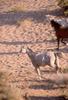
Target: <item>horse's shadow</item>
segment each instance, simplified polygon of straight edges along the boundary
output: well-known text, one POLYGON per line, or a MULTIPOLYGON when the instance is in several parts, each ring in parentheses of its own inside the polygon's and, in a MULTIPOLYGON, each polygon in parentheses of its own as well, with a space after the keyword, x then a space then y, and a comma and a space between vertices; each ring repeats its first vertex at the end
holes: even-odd
POLYGON ((68 100, 68 99, 65 98, 67 97, 63 96, 27 96, 29 97, 24 96, 25 99, 27 100, 68 100))
POLYGON ((68 82, 67 78, 66 80, 58 80, 54 81, 56 80, 47 79, 45 80, 28 80, 29 84, 30 82, 29 88, 31 89, 35 89, 35 90, 39 89, 40 91, 40 89, 47 90, 51 90, 60 89, 58 88, 62 89, 67 87, 68 82))
MULTIPOLYGON (((38 80, 34 79, 36 80, 26 80, 30 83, 29 88, 29 89, 33 89, 34 92, 34 90, 38 90, 38 91, 42 89, 45 90, 50 90, 63 89, 67 89, 66 85, 68 84, 68 80, 65 80, 65 82, 63 81, 60 82, 60 81, 57 83, 54 81, 50 79, 42 80, 38 80)), ((35 96, 29 93, 31 92, 29 90, 28 93, 26 93, 24 97, 25 97, 26 100, 67 100, 65 96, 61 95, 62 96, 53 96, 55 95, 51 96, 40 96, 43 94, 41 94, 37 96, 38 95, 35 96), (29 95, 28 96, 28 94, 29 94, 29 95)))

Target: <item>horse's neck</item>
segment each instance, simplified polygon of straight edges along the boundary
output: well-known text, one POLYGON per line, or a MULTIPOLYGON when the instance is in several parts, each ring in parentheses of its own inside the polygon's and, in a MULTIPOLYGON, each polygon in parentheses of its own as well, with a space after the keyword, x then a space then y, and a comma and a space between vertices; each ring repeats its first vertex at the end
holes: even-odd
POLYGON ((61 25, 57 23, 54 25, 56 31, 58 29, 59 30, 61 25))
POLYGON ((35 57, 35 53, 33 52, 29 53, 27 53, 30 59, 33 60, 35 57))

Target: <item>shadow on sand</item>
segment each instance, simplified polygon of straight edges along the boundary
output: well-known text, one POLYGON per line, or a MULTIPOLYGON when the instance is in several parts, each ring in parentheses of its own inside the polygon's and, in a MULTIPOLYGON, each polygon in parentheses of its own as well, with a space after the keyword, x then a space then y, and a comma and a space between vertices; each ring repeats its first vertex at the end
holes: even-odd
POLYGON ((44 97, 40 96, 28 96, 30 97, 25 97, 24 96, 25 100, 68 100, 68 99, 67 99, 63 96, 42 96, 44 97))
MULTIPOLYGON (((54 44, 54 47, 48 48, 45 49, 48 50, 56 50, 56 40, 55 40, 51 39, 53 40, 49 40, 41 41, 42 40, 38 41, 13 41, 15 42, 11 41, 13 42, 5 41, 0 41, 1 46, 2 45, 7 45, 5 46, 10 45, 16 45, 14 46, 19 45, 27 45, 27 46, 31 44, 31 45, 36 44, 40 44, 47 43, 45 44, 49 43, 48 44, 50 43, 54 44)), ((13 51, 15 52, 0 52, 0 55, 8 55, 17 54, 21 52, 17 52, 13 51)), ((60 51, 64 53, 68 53, 68 48, 65 46, 62 48, 61 49, 62 45, 60 48, 60 51)))
POLYGON ((38 23, 43 23, 45 20, 47 23, 47 19, 46 15, 60 16, 63 15, 61 9, 57 9, 50 11, 46 10, 48 9, 44 9, 40 11, 27 11, 13 12, 6 12, 0 13, 0 23, 1 27, 3 25, 8 25, 6 24, 11 25, 20 25, 16 23, 20 20, 24 21, 24 20, 29 18, 33 20, 31 21, 34 21, 38 23))
POLYGON ((32 89, 36 89, 34 90, 39 89, 48 90, 52 90, 62 88, 66 88, 66 87, 68 83, 68 79, 60 80, 58 80, 54 81, 56 80, 47 79, 45 80, 29 80, 27 81, 34 83, 30 85, 29 88, 32 89))

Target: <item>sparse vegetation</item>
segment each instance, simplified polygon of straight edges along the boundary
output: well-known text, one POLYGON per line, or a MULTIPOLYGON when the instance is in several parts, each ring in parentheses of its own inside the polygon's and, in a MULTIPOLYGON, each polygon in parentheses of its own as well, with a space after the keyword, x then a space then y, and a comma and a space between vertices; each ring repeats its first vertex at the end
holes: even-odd
POLYGON ((17 25, 19 25, 19 27, 22 23, 24 27, 30 27, 32 24, 32 20, 30 20, 29 18, 24 20, 22 19, 17 21, 17 25))
POLYGON ((20 91, 17 91, 19 90, 14 87, 13 88, 8 86, 7 83, 8 83, 7 80, 7 76, 8 78, 7 74, 5 74, 2 72, 0 72, 0 100, 21 100, 20 91))
POLYGON ((59 0, 59 1, 58 5, 63 8, 64 12, 65 15, 68 16, 68 0, 59 0))
POLYGON ((9 11, 16 12, 24 11, 28 8, 27 7, 26 3, 18 3, 18 4, 12 7, 9 11))
POLYGON ((4 12, 19 12, 27 10, 27 6, 28 6, 26 2, 20 2, 12 1, 11 3, 11 0, 0 0, 0 4, 7 6, 4 10, 4 12), (9 5, 10 5, 10 6, 9 7, 9 5))

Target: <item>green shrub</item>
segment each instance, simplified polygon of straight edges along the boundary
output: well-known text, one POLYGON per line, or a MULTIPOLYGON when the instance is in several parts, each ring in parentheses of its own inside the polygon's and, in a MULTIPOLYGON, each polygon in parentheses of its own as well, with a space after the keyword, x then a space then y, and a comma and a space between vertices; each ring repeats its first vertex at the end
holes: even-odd
POLYGON ((68 0, 59 0, 58 6, 59 4, 60 8, 61 6, 63 10, 65 15, 68 16, 68 0))

